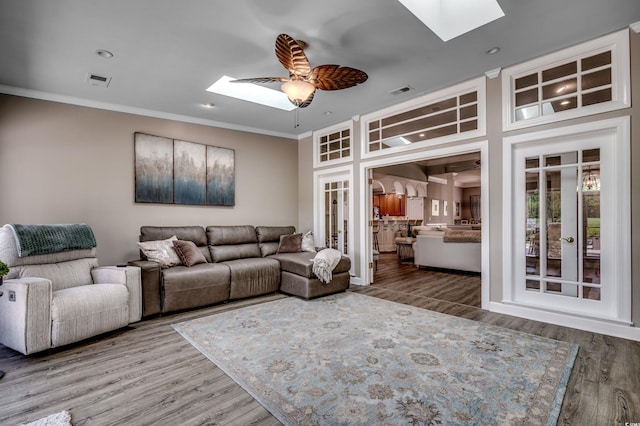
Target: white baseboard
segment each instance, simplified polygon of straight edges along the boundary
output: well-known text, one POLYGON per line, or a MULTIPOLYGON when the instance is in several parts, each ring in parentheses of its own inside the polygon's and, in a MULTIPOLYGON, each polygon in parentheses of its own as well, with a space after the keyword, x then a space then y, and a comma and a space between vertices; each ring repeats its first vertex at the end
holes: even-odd
POLYGON ((527 307, 496 302, 491 302, 489 308, 491 312, 499 313, 562 326, 631 340, 640 341, 640 328, 631 325, 611 322, 604 320, 574 316, 557 312, 545 311, 527 307))
POLYGON ((353 276, 351 276, 350 279, 350 284, 357 285, 365 285, 362 280, 361 277, 353 276))

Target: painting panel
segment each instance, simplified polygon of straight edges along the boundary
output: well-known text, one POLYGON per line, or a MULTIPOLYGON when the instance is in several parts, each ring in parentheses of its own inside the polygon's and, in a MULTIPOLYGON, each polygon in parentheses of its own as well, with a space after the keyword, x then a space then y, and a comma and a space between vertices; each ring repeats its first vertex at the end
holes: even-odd
POLYGON ((134 140, 135 162, 135 202, 144 203, 173 203, 174 194, 173 191, 173 140, 168 138, 154 136, 141 133, 134 133, 134 140))
POLYGON ((206 195, 206 202, 208 205, 235 206, 235 151, 231 149, 207 146, 207 169, 206 178, 207 182, 206 195))
POLYGON ((174 140, 174 199, 176 204, 200 205, 204 205, 206 200, 206 145, 183 141, 174 140))
POLYGON ((439 216, 439 205, 440 201, 435 199, 433 199, 432 202, 432 216, 439 216))

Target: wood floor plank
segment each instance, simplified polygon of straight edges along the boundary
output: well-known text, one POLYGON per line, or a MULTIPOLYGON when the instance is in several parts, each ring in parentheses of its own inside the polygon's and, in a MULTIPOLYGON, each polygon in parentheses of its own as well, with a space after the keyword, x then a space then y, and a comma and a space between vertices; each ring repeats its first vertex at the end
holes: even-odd
MULTIPOLYGON (((261 297, 230 302, 202 309, 149 319, 120 330, 65 347, 26 357, 0 345, 0 369, 7 373, 0 381, 0 424, 14 425, 34 420, 65 409, 70 411, 74 426, 102 425, 277 425, 281 423, 215 365, 173 330, 171 324, 289 297, 281 294, 272 294, 261 297)), ((578 344, 580 348, 568 385, 558 423, 564 425, 621 424, 640 421, 640 343, 480 310, 480 275, 414 268, 413 264, 399 264, 394 254, 389 255, 382 253, 373 286, 351 286, 350 291, 554 339, 578 344)))

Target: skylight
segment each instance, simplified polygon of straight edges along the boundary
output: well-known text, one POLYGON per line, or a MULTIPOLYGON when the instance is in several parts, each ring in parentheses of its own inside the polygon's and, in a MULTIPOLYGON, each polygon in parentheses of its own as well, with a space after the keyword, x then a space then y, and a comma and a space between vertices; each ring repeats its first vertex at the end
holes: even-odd
POLYGON ((286 94, 278 90, 271 89, 251 83, 230 83, 236 79, 225 75, 205 90, 230 97, 263 105, 288 111, 290 111, 296 108, 288 99, 286 94))
POLYGON ((504 16, 504 13, 496 0, 399 0, 403 5, 445 42, 504 16))
POLYGON ((411 142, 405 138, 403 137, 393 137, 395 138, 388 139, 383 141, 382 143, 387 146, 390 147, 394 147, 403 146, 411 144, 411 142))

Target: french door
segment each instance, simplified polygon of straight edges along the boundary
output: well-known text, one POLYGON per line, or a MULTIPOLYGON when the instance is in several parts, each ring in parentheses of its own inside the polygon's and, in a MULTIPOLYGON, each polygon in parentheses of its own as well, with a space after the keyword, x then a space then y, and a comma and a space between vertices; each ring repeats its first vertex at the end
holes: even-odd
POLYGON ((523 304, 566 313, 620 320, 627 317, 624 299, 629 297, 625 290, 626 284, 621 279, 620 269, 629 268, 619 257, 624 251, 620 249, 630 237, 621 234, 619 208, 625 208, 626 203, 620 204, 619 186, 621 179, 628 179, 617 170, 619 160, 616 133, 595 130, 595 132, 546 138, 542 141, 514 145, 512 153, 512 230, 513 274, 513 300, 523 304))
POLYGON ((351 223, 352 219, 352 174, 341 169, 340 170, 316 176, 316 203, 315 224, 316 244, 322 246, 336 249, 348 256, 352 253, 353 248, 351 223))

